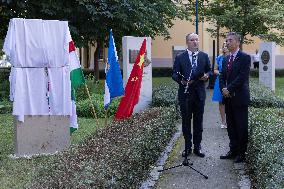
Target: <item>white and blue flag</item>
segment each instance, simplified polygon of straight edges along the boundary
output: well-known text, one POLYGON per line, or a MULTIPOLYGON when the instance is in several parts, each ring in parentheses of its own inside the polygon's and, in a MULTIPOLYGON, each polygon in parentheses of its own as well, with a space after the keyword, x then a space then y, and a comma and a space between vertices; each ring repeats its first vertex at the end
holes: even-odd
POLYGON ((113 98, 118 97, 124 95, 123 81, 119 63, 117 53, 113 36, 112 31, 111 29, 110 31, 109 41, 108 56, 108 62, 107 62, 105 71, 106 73, 105 87, 104 104, 104 108, 107 109, 113 98))

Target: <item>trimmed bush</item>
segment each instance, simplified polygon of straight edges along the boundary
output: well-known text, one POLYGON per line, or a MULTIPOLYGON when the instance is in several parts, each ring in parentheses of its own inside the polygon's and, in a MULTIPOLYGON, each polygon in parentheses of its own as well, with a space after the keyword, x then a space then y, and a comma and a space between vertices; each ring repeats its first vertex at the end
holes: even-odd
MULTIPOLYGON (((155 77, 171 77, 172 75, 172 67, 152 67, 152 76, 155 77)), ((89 69, 85 68, 84 67, 83 72, 85 76, 85 77, 90 75, 94 76, 94 69, 89 69)), ((99 78, 100 80, 105 79, 106 75, 105 74, 105 70, 99 70, 99 78)), ((123 71, 121 68, 121 72, 123 76, 123 71)))
POLYGON ((171 77, 172 75, 173 70, 172 67, 153 67, 152 70, 152 76, 155 77, 171 77))
POLYGON ((284 142, 284 109, 273 109, 269 108, 265 109, 254 108, 250 108, 249 115, 249 134, 248 155, 248 159, 251 176, 253 180, 254 188, 284 188, 284 142))
POLYGON ((0 114, 7 114, 12 112, 12 102, 5 100, 1 101, 0 102, 0 114))
POLYGON ((250 72, 250 77, 254 78, 258 78, 259 76, 259 70, 255 69, 251 69, 250 72))
MULTIPOLYGON (((284 69, 275 69, 275 77, 284 77, 284 69)), ((258 78, 259 76, 259 70, 253 69, 251 69, 250 72, 250 76, 254 78, 258 78)))
POLYGON ((142 181, 148 177, 148 172, 155 163, 176 129, 175 124, 175 110, 172 108, 153 108, 147 110, 140 114, 136 114, 130 119, 118 122, 114 122, 87 139, 79 145, 71 148, 70 151, 61 154, 57 160, 48 163, 48 165, 38 167, 39 171, 35 180, 29 188, 79 188, 83 189, 94 188, 109 188, 118 189, 125 188, 130 189, 138 188, 142 181))
POLYGON ((275 77, 284 77, 284 69, 276 69, 275 72, 275 77))
POLYGON ((258 83, 258 81, 254 79, 251 79, 250 82, 250 87, 251 101, 250 106, 258 108, 261 107, 273 107, 277 108, 284 107, 284 101, 280 98, 275 95, 271 90, 264 86, 258 83))
POLYGON ((9 82, 10 68, 0 68, 0 79, 1 83, 0 88, 0 100, 8 100, 9 98, 9 93, 10 87, 9 82))
POLYGON ((152 99, 152 106, 157 107, 165 107, 174 105, 174 106, 178 104, 177 97, 178 86, 176 83, 172 82, 171 84, 167 85, 162 85, 158 87, 153 90, 152 99))
MULTIPOLYGON (((77 101, 76 103, 76 107, 77 115, 80 117, 87 117, 91 118, 92 117, 91 104, 89 99, 84 99, 86 100, 77 101)), ((91 97, 96 113, 99 119, 100 118, 105 118, 104 101, 104 96, 100 94, 93 94, 91 97)), ((110 105, 108 109, 108 116, 110 116, 114 115, 117 109, 118 105, 120 101, 120 98, 115 98, 110 105)))

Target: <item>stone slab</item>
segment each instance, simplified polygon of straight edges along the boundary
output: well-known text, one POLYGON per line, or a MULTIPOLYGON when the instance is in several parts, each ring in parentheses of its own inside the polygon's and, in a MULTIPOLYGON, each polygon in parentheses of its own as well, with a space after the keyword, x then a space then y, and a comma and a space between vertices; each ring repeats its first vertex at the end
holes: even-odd
POLYGON ((20 157, 37 155, 46 154, 52 154, 69 148, 70 144, 70 127, 69 129, 70 120, 69 116, 25 116, 25 122, 20 122, 14 116, 14 145, 15 147, 14 152, 16 157, 20 157))

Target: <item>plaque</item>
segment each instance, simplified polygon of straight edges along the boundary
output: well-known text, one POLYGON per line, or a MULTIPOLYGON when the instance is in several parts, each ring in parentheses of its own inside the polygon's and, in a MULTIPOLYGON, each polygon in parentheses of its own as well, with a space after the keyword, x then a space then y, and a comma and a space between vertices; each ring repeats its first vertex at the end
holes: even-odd
POLYGON ((261 59, 263 63, 263 64, 267 64, 268 63, 270 59, 270 55, 268 51, 264 50, 261 55, 261 59))
MULTIPOLYGON (((139 53, 139 50, 135 50, 129 49, 129 62, 130 64, 134 64, 137 57, 139 53)), ((152 62, 148 59, 147 54, 147 50, 145 53, 144 67, 146 67, 152 62)))
POLYGON ((264 71, 267 71, 268 70, 268 66, 265 65, 263 68, 264 71))

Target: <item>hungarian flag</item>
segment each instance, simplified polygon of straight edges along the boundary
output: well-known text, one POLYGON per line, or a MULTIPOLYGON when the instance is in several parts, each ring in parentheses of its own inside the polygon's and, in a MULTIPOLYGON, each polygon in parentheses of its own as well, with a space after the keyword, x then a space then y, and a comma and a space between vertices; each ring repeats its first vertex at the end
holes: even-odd
POLYGON ((70 118, 70 131, 71 133, 78 129, 77 115, 76 113, 75 94, 76 89, 80 86, 86 83, 85 82, 85 81, 82 69, 81 68, 80 62, 76 53, 76 51, 75 46, 73 41, 70 41, 69 44, 69 52, 70 70, 71 89, 72 108, 72 115, 70 118))
POLYGON ((129 117, 132 115, 134 107, 138 102, 139 101, 140 91, 142 80, 143 71, 144 65, 144 60, 146 49, 146 39, 144 39, 138 55, 134 64, 130 75, 128 79, 127 84, 125 88, 125 96, 122 98, 117 110, 115 117, 116 120, 124 119, 129 117))

